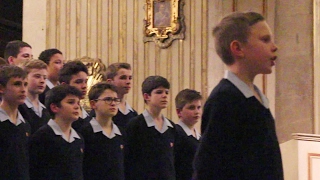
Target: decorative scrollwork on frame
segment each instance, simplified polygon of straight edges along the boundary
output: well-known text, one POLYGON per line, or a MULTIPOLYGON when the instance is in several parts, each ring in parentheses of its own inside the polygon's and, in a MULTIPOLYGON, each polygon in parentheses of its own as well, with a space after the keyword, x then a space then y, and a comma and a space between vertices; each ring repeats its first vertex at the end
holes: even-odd
POLYGON ((183 12, 184 0, 146 0, 145 8, 146 12, 146 16, 144 21, 145 23, 145 31, 144 42, 154 41, 160 48, 166 48, 170 46, 175 39, 184 39, 185 25, 183 12))

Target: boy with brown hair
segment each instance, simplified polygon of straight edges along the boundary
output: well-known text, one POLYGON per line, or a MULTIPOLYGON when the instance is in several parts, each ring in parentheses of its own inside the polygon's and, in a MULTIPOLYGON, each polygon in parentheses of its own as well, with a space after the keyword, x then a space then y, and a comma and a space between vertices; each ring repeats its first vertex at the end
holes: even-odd
MULTIPOLYGON (((67 84, 71 86, 76 87, 82 94, 81 99, 84 99, 86 95, 87 91, 88 70, 86 66, 79 60, 72 60, 74 61, 70 61, 63 66, 59 73, 59 82, 62 84, 67 84)), ((80 113, 79 118, 77 121, 73 122, 72 127, 77 131, 79 131, 82 126, 88 123, 91 119, 92 118, 86 111, 82 106, 80 109, 80 113)))
POLYGON ((142 84, 142 92, 144 100, 147 106, 145 111, 141 114, 135 117, 128 123, 127 130, 127 146, 125 146, 125 165, 126 179, 134 180, 155 179, 175 180, 174 155, 174 146, 176 134, 173 122, 163 116, 162 110, 166 108, 168 104, 168 102, 170 83, 164 77, 158 76, 148 76, 142 84))
POLYGON ((4 51, 4 58, 7 62, 8 64, 13 65, 21 65, 25 63, 27 61, 33 58, 32 47, 27 43, 23 41, 19 40, 15 40, 7 43, 7 44, 4 51))
POLYGON ((76 88, 67 84, 59 85, 51 89, 46 96, 46 106, 52 117, 47 124, 42 127, 32 135, 30 142, 30 179, 59 179, 78 180, 83 179, 82 167, 83 161, 84 141, 81 135, 79 134, 71 127, 72 123, 78 120, 80 107, 79 103, 82 93, 76 88))
POLYGON ((40 102, 44 104, 45 102, 45 96, 46 92, 53 88, 55 86, 59 85, 59 72, 62 67, 63 67, 65 59, 61 51, 57 49, 53 48, 51 49, 47 49, 41 52, 38 58, 40 60, 47 64, 47 69, 48 73, 46 81, 46 87, 45 91, 41 94, 40 93, 39 98, 40 102))
MULTIPOLYGON (((125 95, 128 94, 131 88, 132 76, 132 70, 130 64, 126 63, 113 63, 108 66, 105 73, 103 77, 103 80, 115 86, 117 90, 118 94, 118 96, 121 100, 120 104, 119 105, 119 109, 117 115, 113 117, 113 122, 117 125, 121 127, 126 128, 127 124, 128 124, 129 120, 138 115, 136 111, 128 104, 125 99, 125 95)), ((94 111, 91 111, 89 115, 94 116, 94 111)))
POLYGON ((29 180, 29 166, 28 145, 29 137, 31 132, 29 123, 26 121, 24 119, 18 110, 18 106, 24 103, 26 96, 26 89, 27 83, 25 79, 26 74, 21 68, 16 66, 5 65, 0 67, 0 94, 2 98, 0 105, 0 174, 0 179, 25 180, 29 180))
POLYGON ((112 85, 104 82, 100 82, 91 87, 89 94, 90 105, 96 114, 96 117, 92 118, 89 124, 85 125, 80 131, 83 136, 85 141, 84 162, 84 179, 97 180, 124 180, 124 156, 123 149, 125 145, 125 133, 122 128, 113 123, 112 118, 118 113, 118 106, 121 100, 117 95, 116 88, 112 85))
POLYGON ((27 89, 27 96, 24 104, 23 104, 19 106, 19 110, 22 115, 30 124, 31 128, 31 132, 32 134, 42 126, 46 124, 49 120, 50 119, 50 115, 48 111, 44 105, 39 101, 39 95, 44 92, 46 85, 45 81, 47 77, 47 65, 43 62, 39 60, 34 59, 25 63, 23 66, 24 71, 28 74, 26 79, 28 84, 27 89))
POLYGON ((217 53, 226 65, 228 70, 225 75, 225 78, 214 88, 205 104, 202 119, 202 136, 200 145, 195 158, 195 173, 196 179, 238 179, 283 180, 283 172, 280 149, 275 130, 275 123, 269 108, 267 99, 259 89, 253 83, 255 76, 259 74, 270 74, 275 63, 277 47, 274 42, 272 33, 267 23, 261 14, 253 12, 235 12, 223 18, 219 24, 214 28, 213 33, 215 40, 215 45, 217 53))
POLYGON ((175 145, 175 164, 176 176, 177 180, 192 180, 193 168, 192 163, 197 149, 199 144, 200 134, 196 129, 195 125, 201 117, 202 111, 202 97, 199 92, 189 89, 184 89, 178 93, 175 99, 176 110, 180 121, 176 125, 177 137, 175 145))

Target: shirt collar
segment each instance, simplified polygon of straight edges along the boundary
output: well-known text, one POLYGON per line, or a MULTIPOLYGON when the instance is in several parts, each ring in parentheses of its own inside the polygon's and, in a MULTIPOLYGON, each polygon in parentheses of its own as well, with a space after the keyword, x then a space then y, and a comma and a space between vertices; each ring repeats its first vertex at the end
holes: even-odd
MULTIPOLYGON (((34 108, 34 107, 30 99, 27 97, 25 101, 26 106, 30 109, 30 108, 34 111, 35 111, 34 108)), ((47 109, 46 108, 38 99, 39 105, 39 113, 41 113, 43 109, 47 109)))
MULTIPOLYGON (((3 121, 9 120, 12 124, 12 121, 6 112, 1 108, 0 109, 0 122, 5 122, 3 121)), ((15 125, 17 126, 22 123, 25 123, 25 121, 23 117, 22 116, 18 110, 17 121, 17 123, 15 125)))
POLYGON ((54 86, 54 85, 49 79, 44 80, 46 81, 46 85, 50 88, 48 89, 52 89, 54 86))
POLYGON ((110 139, 111 139, 117 135, 122 135, 118 127, 113 122, 112 125, 112 130, 110 135, 106 134, 105 131, 104 132, 101 126, 98 121, 94 118, 92 118, 92 121, 91 119, 90 123, 93 129, 94 134, 95 133, 100 132, 104 133, 102 134, 104 135, 110 139))
POLYGON ((125 111, 124 112, 120 109, 122 108, 118 108, 121 113, 125 115, 126 115, 130 112, 133 112, 134 111, 132 107, 126 102, 125 111))
POLYGON ((89 115, 86 110, 82 107, 81 106, 82 115, 82 119, 84 119, 89 116, 89 115))
POLYGON ((59 126, 54 120, 50 119, 48 123, 48 124, 53 130, 56 135, 58 135, 62 136, 63 139, 68 142, 71 143, 77 138, 78 139, 80 139, 80 137, 77 133, 73 128, 71 128, 71 132, 69 140, 67 138, 59 126))
MULTIPOLYGON (((180 120, 179 120, 178 124, 179 124, 188 136, 193 136, 192 130, 183 122, 180 120)), ((195 138, 198 140, 199 140, 201 136, 199 132, 194 128, 196 136, 195 138)))
MULTIPOLYGON (((230 71, 227 70, 225 73, 225 74, 224 78, 228 80, 238 88, 246 98, 249 98, 254 96, 254 94, 251 90, 248 85, 238 78, 235 74, 230 71)), ((268 110, 269 107, 269 102, 266 96, 260 91, 258 87, 254 85, 254 89, 258 92, 259 96, 261 97, 262 103, 268 110)))
POLYGON ((164 121, 162 129, 160 130, 157 128, 155 123, 154 120, 150 114, 147 110, 143 110, 145 111, 142 113, 144 117, 148 127, 150 127, 154 126, 156 130, 160 132, 160 133, 164 133, 169 127, 173 128, 173 127, 169 120, 162 115, 163 121, 164 121))

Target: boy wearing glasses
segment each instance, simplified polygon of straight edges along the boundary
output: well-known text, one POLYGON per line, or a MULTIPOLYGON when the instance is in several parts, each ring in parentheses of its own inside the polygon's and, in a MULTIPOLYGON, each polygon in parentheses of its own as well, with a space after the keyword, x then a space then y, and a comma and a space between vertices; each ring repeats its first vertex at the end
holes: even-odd
POLYGON ((122 100, 118 97, 116 89, 113 85, 102 82, 94 85, 90 90, 88 95, 89 97, 91 108, 95 111, 96 117, 91 119, 90 123, 84 126, 80 131, 84 138, 86 143, 84 157, 84 179, 97 180, 124 180, 124 161, 123 148, 125 143, 124 140, 124 131, 119 127, 113 123, 112 118, 118 113, 118 106, 122 100))

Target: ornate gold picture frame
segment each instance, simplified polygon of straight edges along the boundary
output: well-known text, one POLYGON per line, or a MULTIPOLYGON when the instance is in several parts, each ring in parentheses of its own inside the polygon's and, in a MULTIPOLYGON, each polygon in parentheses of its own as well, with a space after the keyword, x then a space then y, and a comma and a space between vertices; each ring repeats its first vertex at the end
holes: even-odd
POLYGON ((154 41, 160 48, 166 48, 171 45, 173 40, 178 39, 184 39, 185 25, 183 12, 184 0, 146 0, 145 34, 144 42, 154 41))

